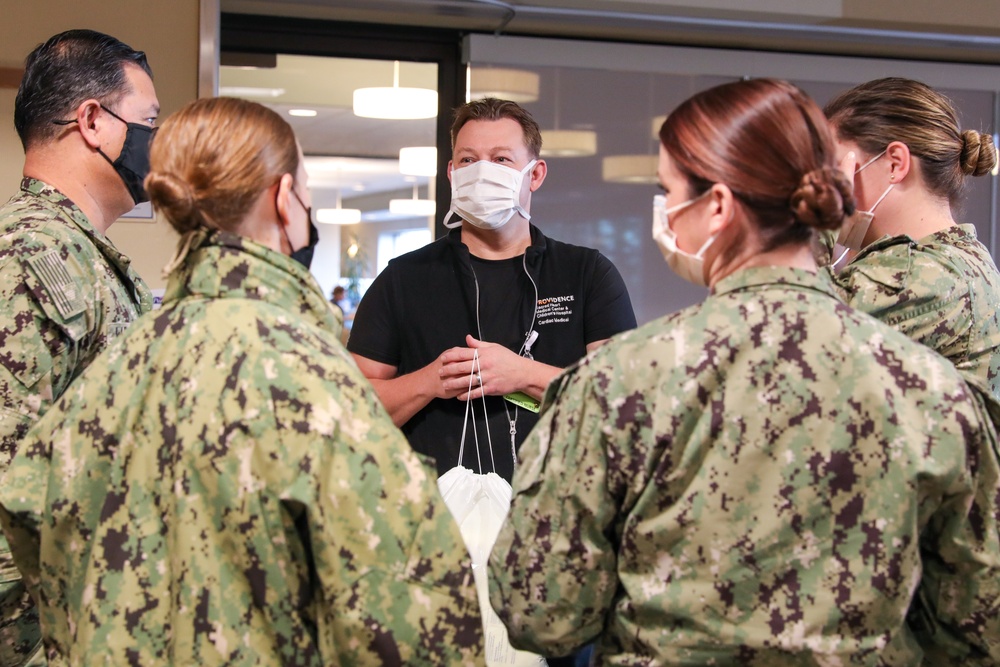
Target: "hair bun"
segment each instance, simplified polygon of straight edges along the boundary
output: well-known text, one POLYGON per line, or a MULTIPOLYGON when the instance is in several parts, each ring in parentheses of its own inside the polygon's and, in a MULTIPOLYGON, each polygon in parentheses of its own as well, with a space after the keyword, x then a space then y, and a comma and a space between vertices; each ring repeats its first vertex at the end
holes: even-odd
POLYGON ((963 175, 981 176, 990 172, 997 163, 997 151, 992 135, 978 132, 971 130, 967 130, 962 133, 962 148, 960 156, 960 164, 963 175))
POLYGON ((176 230, 182 234, 202 226, 204 222, 194 191, 188 182, 171 172, 159 172, 153 171, 146 177, 145 186, 151 202, 158 212, 162 213, 176 230))
POLYGON ((811 227, 822 229, 836 229, 842 224, 843 218, 853 212, 854 207, 851 192, 851 186, 846 177, 838 170, 828 166, 809 172, 802 177, 798 186, 789 199, 789 205, 796 220, 811 227))

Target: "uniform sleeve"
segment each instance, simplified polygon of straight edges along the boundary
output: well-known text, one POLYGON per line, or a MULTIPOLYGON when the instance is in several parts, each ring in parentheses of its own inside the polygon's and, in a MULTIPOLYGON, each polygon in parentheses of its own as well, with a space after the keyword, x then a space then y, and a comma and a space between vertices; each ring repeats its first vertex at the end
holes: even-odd
POLYGON ((43 249, 9 258, 0 267, 0 356, 0 464, 4 470, 13 456, 16 443, 64 390, 75 376, 81 353, 81 347, 94 317, 87 309, 92 283, 73 259, 63 260, 56 249, 43 249))
POLYGON ((636 320, 626 285, 615 265, 601 254, 597 253, 591 290, 587 294, 585 344, 609 338, 621 332, 635 328, 636 320))
POLYGON ((592 397, 592 386, 580 369, 569 370, 550 384, 543 415, 521 448, 522 463, 515 473, 513 505, 492 551, 490 562, 490 602, 507 627, 512 646, 552 656, 567 655, 600 634, 617 590, 616 550, 611 537, 619 505, 608 491, 608 464, 601 432, 602 418, 592 397))
POLYGON ((325 411, 339 424, 337 438, 319 445, 313 506, 310 510, 310 538, 321 595, 319 631, 324 665, 482 665, 484 647, 481 618, 470 559, 457 527, 437 489, 432 470, 424 466, 374 398, 370 387, 361 400, 346 399, 313 408, 325 411))
POLYGON ((968 475, 953 489, 946 490, 941 507, 932 518, 921 540, 921 552, 924 569, 917 595, 907 620, 925 652, 924 665, 980 665, 984 667, 1000 665, 1000 525, 1000 453, 995 430, 986 424, 1000 424, 1000 405, 984 394, 977 394, 977 403, 984 421, 968 425, 966 458, 968 475))
POLYGON ((363 297, 356 310, 350 336, 348 340, 348 350, 353 353, 380 363, 398 367, 400 363, 401 335, 406 333, 397 321, 393 306, 391 278, 394 268, 390 265, 376 278, 363 297))

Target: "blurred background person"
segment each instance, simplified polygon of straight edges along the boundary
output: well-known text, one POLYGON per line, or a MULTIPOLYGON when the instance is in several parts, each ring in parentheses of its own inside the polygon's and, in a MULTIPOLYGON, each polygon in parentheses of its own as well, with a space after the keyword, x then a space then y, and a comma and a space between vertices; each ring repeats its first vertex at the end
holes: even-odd
POLYGON ((948 358, 968 380, 975 383, 1000 400, 1000 275, 988 249, 979 241, 973 224, 958 224, 953 216, 960 207, 968 178, 989 174, 998 161, 992 134, 960 129, 956 112, 950 100, 921 82, 899 78, 884 78, 859 85, 839 95, 824 109, 835 131, 838 157, 846 173, 854 175, 854 194, 859 212, 845 223, 840 239, 852 252, 835 265, 834 281, 844 300, 948 358))
POLYGON ((467 554, 458 531, 436 489, 434 472, 416 458, 339 342, 338 320, 308 268, 316 238, 301 152, 289 125, 272 111, 249 101, 218 98, 195 101, 168 119, 154 143, 147 186, 154 206, 181 235, 162 308, 140 319, 111 351, 98 359, 25 440, 0 491, 0 520, 15 546, 15 559, 39 604, 46 653, 51 664, 318 665, 478 664, 482 653, 480 617, 467 554))
POLYGON ((491 556, 491 600, 518 648, 563 653, 596 638, 596 665, 820 665, 996 664, 1000 657, 1000 552, 996 437, 967 384, 947 361, 886 325, 843 304, 817 267, 809 246, 818 230, 836 229, 852 208, 849 183, 837 167, 830 128, 818 106, 788 82, 759 79, 726 84, 695 95, 670 114, 661 129, 659 176, 665 195, 654 200, 654 236, 672 270, 711 289, 704 302, 616 337, 551 383, 539 422, 524 444, 510 512, 491 556))

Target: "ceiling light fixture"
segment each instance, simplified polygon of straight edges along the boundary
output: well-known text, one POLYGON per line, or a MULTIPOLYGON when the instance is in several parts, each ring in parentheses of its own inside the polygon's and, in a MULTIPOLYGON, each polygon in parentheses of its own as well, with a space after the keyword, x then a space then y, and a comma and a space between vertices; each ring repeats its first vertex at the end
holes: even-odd
POLYGON ((654 184, 658 182, 657 175, 658 155, 636 154, 634 155, 618 155, 605 157, 602 161, 602 177, 605 182, 636 184, 654 184))
POLYGON ((560 130, 560 95, 559 68, 555 72, 554 95, 554 129, 541 132, 542 140, 541 157, 585 157, 595 155, 597 151, 597 137, 596 132, 589 130, 560 130))
POLYGON ((437 149, 433 146, 402 147, 399 152, 399 170, 401 174, 405 175, 430 177, 437 175, 437 149))
POLYGON ((246 98, 274 98, 279 97, 285 94, 286 90, 282 88, 250 87, 248 86, 224 86, 219 88, 219 95, 224 96, 246 98))
POLYGON ((356 89, 353 94, 353 111, 356 116, 368 118, 387 119, 423 119, 436 117, 438 109, 438 96, 436 91, 430 89, 399 87, 399 60, 394 62, 393 87, 373 87, 356 89))
POLYGON ((337 190, 336 208, 322 208, 317 210, 316 215, 317 222, 328 224, 348 225, 358 223, 361 219, 361 209, 346 209, 342 208, 341 195, 339 190, 337 190))
POLYGON ((651 122, 651 132, 653 139, 659 140, 659 134, 662 127, 666 120, 667 115, 661 115, 653 118, 651 122))
POLYGON ((486 97, 493 97, 523 104, 534 102, 539 98, 539 77, 537 73, 524 70, 497 68, 478 68, 470 68, 469 87, 471 99, 480 99, 486 97))
MULTIPOLYGON (((653 149, 653 141, 649 138, 643 139, 649 146, 650 152, 646 154, 629 154, 608 156, 602 159, 602 179, 607 182, 630 184, 658 184, 657 172, 659 159, 658 150, 653 149)), ((652 138, 659 145, 657 121, 652 112, 653 105, 654 85, 653 75, 650 74, 648 86, 647 117, 651 119, 652 138)))
POLYGON ((436 209, 436 203, 434 200, 418 198, 418 185, 414 182, 413 189, 413 197, 409 199, 391 199, 389 203, 389 209, 391 213, 399 215, 405 215, 415 217, 425 217, 434 216, 436 209))
POLYGON ((287 112, 292 116, 299 117, 314 117, 318 115, 318 111, 311 109, 291 109, 287 112))

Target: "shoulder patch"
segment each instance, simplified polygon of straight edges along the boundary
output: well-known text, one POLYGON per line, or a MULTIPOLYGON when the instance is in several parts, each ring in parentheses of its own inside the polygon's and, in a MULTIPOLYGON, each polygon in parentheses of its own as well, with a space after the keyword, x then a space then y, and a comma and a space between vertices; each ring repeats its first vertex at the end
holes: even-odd
POLYGON ((48 294, 60 315, 67 320, 83 312, 85 305, 79 292, 78 285, 72 278, 57 250, 53 249, 36 256, 28 258, 27 262, 48 294))

